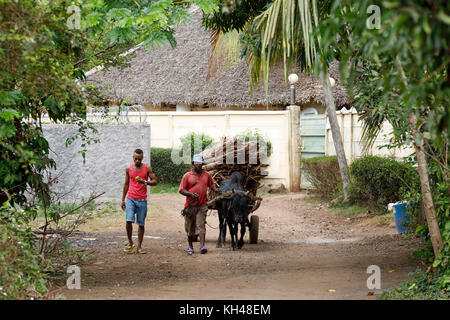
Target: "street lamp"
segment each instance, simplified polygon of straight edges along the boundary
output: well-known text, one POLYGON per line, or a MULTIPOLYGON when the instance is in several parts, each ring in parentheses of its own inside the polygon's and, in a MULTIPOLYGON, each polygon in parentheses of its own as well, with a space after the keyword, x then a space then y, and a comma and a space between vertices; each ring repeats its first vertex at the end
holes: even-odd
POLYGON ((330 86, 332 89, 335 85, 335 79, 331 77, 330 78, 329 76, 330 86))
POLYGON ((290 84, 291 94, 291 105, 295 105, 296 101, 295 100, 295 83, 299 82, 298 81, 298 75, 293 73, 288 76, 288 80, 290 84))

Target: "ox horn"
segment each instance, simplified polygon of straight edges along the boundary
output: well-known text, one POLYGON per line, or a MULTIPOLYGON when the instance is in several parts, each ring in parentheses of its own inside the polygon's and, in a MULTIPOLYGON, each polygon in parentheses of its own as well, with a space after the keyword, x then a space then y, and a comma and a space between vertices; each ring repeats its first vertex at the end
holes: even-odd
POLYGON ((208 204, 206 205, 210 206, 214 204, 215 204, 216 201, 222 200, 222 199, 232 195, 235 193, 234 189, 231 191, 229 191, 225 193, 221 194, 213 199, 212 199, 206 203, 208 204))

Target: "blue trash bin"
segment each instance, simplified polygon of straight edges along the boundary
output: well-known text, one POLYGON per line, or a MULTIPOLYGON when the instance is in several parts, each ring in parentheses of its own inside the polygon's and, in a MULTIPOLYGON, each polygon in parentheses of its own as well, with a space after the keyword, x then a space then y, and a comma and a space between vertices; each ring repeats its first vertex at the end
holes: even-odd
POLYGON ((408 202, 404 201, 404 202, 394 204, 393 207, 395 208, 395 212, 394 214, 396 227, 399 234, 403 233, 407 231, 407 226, 406 228, 407 223, 411 222, 411 219, 410 212, 408 212, 408 208, 409 206, 408 202))

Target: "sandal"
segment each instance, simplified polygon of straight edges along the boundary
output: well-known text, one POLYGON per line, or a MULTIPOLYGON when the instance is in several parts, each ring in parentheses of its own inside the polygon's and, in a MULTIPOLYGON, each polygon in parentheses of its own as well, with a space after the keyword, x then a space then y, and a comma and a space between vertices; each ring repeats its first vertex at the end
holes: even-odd
POLYGON ((126 253, 131 253, 135 246, 134 244, 130 246, 129 244, 123 251, 126 253))
POLYGON ((189 246, 187 252, 190 256, 191 255, 195 252, 194 251, 193 247, 189 246))
POLYGON ((207 249, 204 245, 202 248, 201 246, 201 254, 206 254, 208 250, 207 249))
POLYGON ((141 249, 137 249, 136 252, 138 254, 146 254, 147 252, 145 250, 141 249))

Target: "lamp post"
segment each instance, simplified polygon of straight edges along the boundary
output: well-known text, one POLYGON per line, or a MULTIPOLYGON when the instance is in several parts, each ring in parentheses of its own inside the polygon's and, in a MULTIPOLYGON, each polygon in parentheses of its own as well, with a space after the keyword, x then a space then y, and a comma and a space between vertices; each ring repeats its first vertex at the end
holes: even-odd
POLYGON ((295 105, 296 101, 295 96, 295 83, 299 82, 298 81, 298 76, 295 74, 293 73, 289 75, 288 80, 290 84, 291 94, 291 98, 290 105, 295 105))
POLYGON ((329 77, 330 85, 332 89, 335 85, 335 79, 331 77, 329 77))
POLYGON ((298 81, 298 77, 295 73, 288 75, 288 80, 290 84, 291 97, 290 106, 286 107, 289 112, 289 132, 290 137, 289 150, 289 190, 292 192, 296 192, 300 190, 301 181, 300 161, 301 163, 301 152, 299 147, 300 143, 300 106, 296 106, 295 89, 295 85, 298 81))

